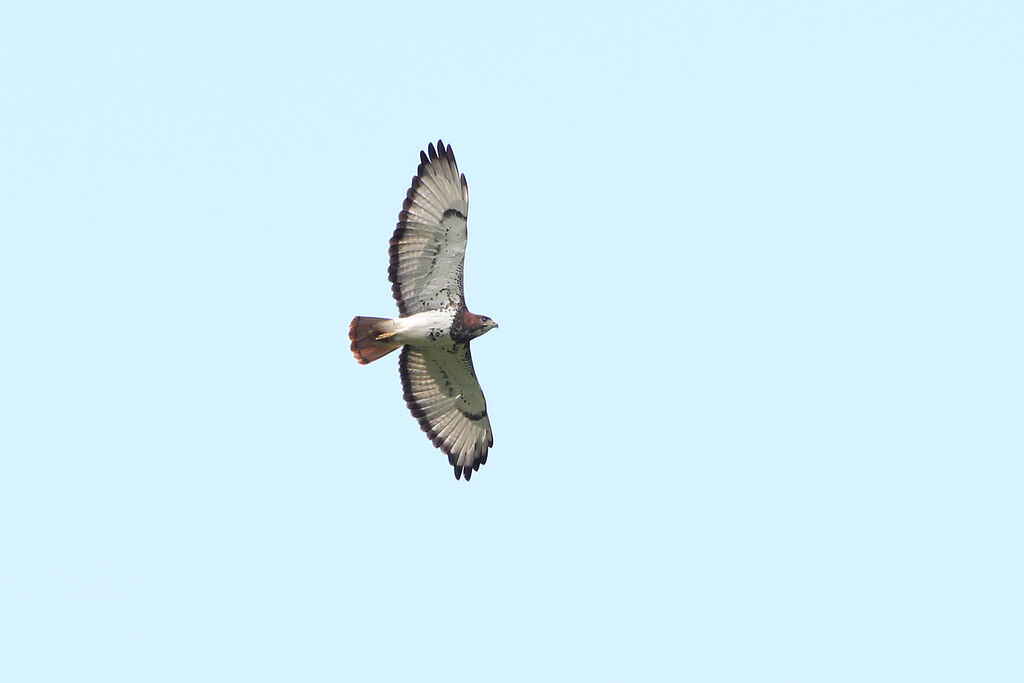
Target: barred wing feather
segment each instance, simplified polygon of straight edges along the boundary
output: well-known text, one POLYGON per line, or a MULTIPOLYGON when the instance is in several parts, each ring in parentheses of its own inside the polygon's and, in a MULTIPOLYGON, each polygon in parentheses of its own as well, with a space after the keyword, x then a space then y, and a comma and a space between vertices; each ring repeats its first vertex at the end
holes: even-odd
POLYGON ((457 479, 463 474, 468 481, 473 472, 486 462, 488 449, 493 445, 493 436, 487 414, 485 398, 475 374, 468 344, 450 342, 436 344, 423 348, 407 346, 401 350, 400 371, 405 399, 410 410, 435 446, 447 454, 457 479))
POLYGON ((463 268, 466 245, 469 192, 465 176, 459 173, 453 152, 439 140, 436 148, 430 143, 427 152, 421 152, 421 163, 409 189, 389 248, 390 262, 389 273, 393 294, 402 317, 425 311, 451 307, 457 308, 464 303, 463 284, 463 268))

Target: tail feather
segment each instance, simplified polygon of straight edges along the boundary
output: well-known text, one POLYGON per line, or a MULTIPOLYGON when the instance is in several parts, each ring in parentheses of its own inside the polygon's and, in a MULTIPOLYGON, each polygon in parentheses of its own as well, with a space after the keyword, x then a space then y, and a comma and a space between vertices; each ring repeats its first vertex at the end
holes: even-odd
POLYGON ((349 335, 351 343, 350 348, 359 364, 366 364, 378 359, 403 346, 379 340, 394 334, 395 321, 386 318, 364 317, 356 316, 350 323, 349 335))

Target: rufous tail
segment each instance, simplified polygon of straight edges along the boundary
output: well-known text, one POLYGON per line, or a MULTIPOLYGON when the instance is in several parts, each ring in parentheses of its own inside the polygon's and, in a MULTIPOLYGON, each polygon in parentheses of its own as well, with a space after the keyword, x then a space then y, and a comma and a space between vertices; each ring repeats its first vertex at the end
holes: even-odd
POLYGON ((350 348, 357 361, 361 364, 366 364, 376 360, 401 347, 401 344, 388 343, 381 339, 386 339, 394 334, 395 321, 386 318, 364 317, 357 316, 350 322, 349 335, 351 343, 350 348))

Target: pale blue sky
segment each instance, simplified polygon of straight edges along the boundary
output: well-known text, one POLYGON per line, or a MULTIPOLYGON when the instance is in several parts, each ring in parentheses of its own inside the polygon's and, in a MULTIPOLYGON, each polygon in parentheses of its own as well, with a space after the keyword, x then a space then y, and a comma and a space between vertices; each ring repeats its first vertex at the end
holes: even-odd
POLYGON ((1017 3, 685 4, 219 3, 38 3, 0 13, 0 451, 0 679, 7 681, 852 681, 1024 681, 1024 478, 1022 425, 1024 249, 1024 12, 1017 3), (350 316, 395 314, 386 277, 388 240, 420 150, 439 137, 451 143, 471 186, 468 305, 502 325, 472 347, 496 434, 489 462, 468 484, 458 481, 404 408, 394 357, 360 368, 348 354, 350 316))

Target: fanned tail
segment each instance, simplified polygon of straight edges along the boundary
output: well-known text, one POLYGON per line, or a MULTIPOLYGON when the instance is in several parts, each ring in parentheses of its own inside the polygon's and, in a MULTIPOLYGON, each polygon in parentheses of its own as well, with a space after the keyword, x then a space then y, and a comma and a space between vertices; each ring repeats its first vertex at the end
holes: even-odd
POLYGON ((401 347, 401 344, 392 344, 382 340, 394 333, 395 324, 393 320, 385 318, 367 317, 356 316, 350 323, 349 334, 351 344, 350 348, 357 361, 361 364, 366 364, 378 359, 401 347))

